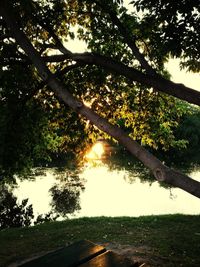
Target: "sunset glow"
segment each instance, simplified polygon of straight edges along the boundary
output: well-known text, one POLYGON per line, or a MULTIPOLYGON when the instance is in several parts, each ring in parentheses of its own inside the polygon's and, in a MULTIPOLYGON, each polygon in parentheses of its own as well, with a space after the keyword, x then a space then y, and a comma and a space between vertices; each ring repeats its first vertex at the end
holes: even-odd
POLYGON ((104 153, 104 147, 102 143, 98 142, 97 143, 93 145, 91 149, 90 149, 88 153, 86 153, 86 156, 85 156, 87 160, 101 160, 102 157, 104 153))

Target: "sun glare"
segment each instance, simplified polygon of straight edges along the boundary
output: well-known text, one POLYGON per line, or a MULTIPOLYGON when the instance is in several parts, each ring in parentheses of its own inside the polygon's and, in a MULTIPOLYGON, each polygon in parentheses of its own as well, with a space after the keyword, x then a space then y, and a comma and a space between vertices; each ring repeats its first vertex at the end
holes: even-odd
POLYGON ((96 144, 95 143, 87 154, 86 152, 86 156, 85 156, 87 160, 101 160, 103 155, 105 151, 104 152, 104 147, 102 143, 98 142, 96 144))

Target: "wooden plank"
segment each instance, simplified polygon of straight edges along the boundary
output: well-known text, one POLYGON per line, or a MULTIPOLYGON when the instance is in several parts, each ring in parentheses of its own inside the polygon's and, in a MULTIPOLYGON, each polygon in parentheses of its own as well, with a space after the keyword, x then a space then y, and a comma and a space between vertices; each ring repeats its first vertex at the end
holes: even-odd
POLYGON ((100 255, 81 265, 81 267, 131 267, 138 266, 138 264, 136 262, 135 264, 130 260, 122 256, 111 251, 106 251, 106 252, 100 255))
POLYGON ((47 254, 41 257, 26 263, 25 263, 19 266, 23 267, 74 267, 86 262, 102 253, 106 251, 106 250, 103 246, 97 245, 87 240, 83 240, 78 242, 77 242, 69 246, 55 251, 47 254))

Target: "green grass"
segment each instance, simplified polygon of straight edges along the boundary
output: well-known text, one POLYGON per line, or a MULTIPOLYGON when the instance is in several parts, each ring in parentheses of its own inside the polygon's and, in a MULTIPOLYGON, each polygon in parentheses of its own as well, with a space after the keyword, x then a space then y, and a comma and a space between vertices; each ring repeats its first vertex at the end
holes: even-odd
MULTIPOLYGON (((119 217, 113 218, 107 217, 87 218, 75 219, 58 222, 47 223, 37 226, 27 228, 7 229, 0 231, 0 266, 8 266, 9 263, 27 258, 42 252, 46 252, 64 246, 68 243, 74 242, 78 240, 85 239, 91 240, 95 243, 104 243, 108 242, 117 243, 121 245, 130 245, 136 247, 149 247, 148 253, 149 261, 155 266, 200 266, 200 216, 180 215, 163 215, 161 216, 146 216, 137 218, 127 217, 119 217)), ((138 256, 142 253, 138 251, 138 256)))

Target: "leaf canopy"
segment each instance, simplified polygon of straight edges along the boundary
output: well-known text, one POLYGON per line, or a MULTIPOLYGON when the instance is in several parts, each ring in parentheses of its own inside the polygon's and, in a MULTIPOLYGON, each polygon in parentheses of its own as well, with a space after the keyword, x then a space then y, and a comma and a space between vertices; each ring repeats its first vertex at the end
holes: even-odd
MULTIPOLYGON (((167 150, 172 146, 183 146, 187 144, 182 140, 176 140, 173 131, 177 127, 181 117, 187 110, 181 102, 154 89, 149 85, 134 81, 127 76, 111 71, 97 64, 90 63, 75 58, 100 55, 99 59, 112 60, 112 64, 120 62, 125 67, 131 68, 142 74, 148 74, 153 79, 155 71, 167 80, 170 76, 163 65, 170 56, 182 58, 182 66, 194 71, 199 71, 199 32, 197 28, 199 24, 199 7, 196 1, 153 1, 139 0, 131 1, 136 10, 130 13, 123 5, 123 1, 81 1, 77 0, 63 1, 46 0, 34 1, 30 0, 22 1, 16 0, 12 2, 19 27, 23 30, 42 58, 46 61, 48 66, 60 81, 64 82, 70 93, 89 105, 98 114, 112 123, 120 126, 135 140, 146 146, 167 150), (82 54, 74 53, 68 50, 68 41, 78 39, 84 42, 87 52, 82 54), (61 60, 56 60, 61 53, 69 56, 61 60)), ((57 154, 80 150, 87 138, 93 139, 95 135, 105 136, 91 124, 85 124, 79 116, 59 103, 55 96, 42 81, 26 54, 20 47, 10 34, 2 18, 0 24, 2 34, 0 47, 1 61, 1 78, 2 82, 0 94, 1 109, 0 126, 1 147, 0 152, 0 169, 2 173, 22 173, 29 169, 37 163, 52 159, 57 154)))

